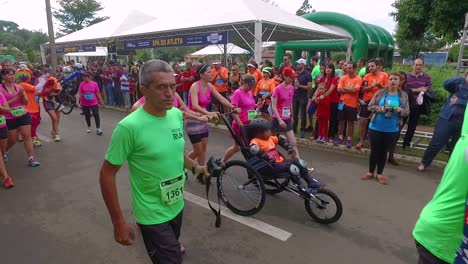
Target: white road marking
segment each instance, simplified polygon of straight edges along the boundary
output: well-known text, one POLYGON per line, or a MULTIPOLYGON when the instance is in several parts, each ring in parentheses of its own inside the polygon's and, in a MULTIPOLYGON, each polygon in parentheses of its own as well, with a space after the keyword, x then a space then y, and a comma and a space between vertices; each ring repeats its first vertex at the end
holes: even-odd
MULTIPOLYGON (((292 234, 283 230, 251 217, 246 217, 235 214, 231 212, 227 207, 221 206, 222 215, 240 223, 250 227, 273 237, 282 241, 287 241, 292 234)), ((185 191, 184 196, 185 200, 189 201, 200 206, 210 210, 208 203, 206 199, 200 197, 185 191)))
POLYGON ((54 141, 52 138, 48 137, 45 136, 38 133, 37 134, 37 135, 39 139, 39 140, 44 141, 50 143, 54 141))

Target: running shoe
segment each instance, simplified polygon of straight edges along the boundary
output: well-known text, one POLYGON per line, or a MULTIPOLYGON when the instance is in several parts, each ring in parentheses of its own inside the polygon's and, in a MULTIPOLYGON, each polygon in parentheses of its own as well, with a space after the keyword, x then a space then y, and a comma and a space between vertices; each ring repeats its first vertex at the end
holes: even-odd
POLYGON ((88 127, 86 131, 87 133, 91 133, 91 128, 88 127))
POLYGON ((40 163, 37 161, 36 161, 34 157, 32 157, 28 159, 28 165, 31 167, 35 167, 40 166, 40 163))
POLYGON ((60 135, 55 135, 54 140, 56 142, 60 142, 61 140, 61 139, 60 135))
POLYGON ((301 138, 304 138, 305 136, 305 131, 301 131, 301 138))
POLYGON ((99 127, 96 131, 97 136, 98 135, 102 135, 103 133, 101 129, 99 127))
POLYGON ((346 148, 347 146, 347 148, 351 148, 353 145, 352 140, 347 140, 346 148))
POLYGON ((6 162, 9 160, 8 155, 8 153, 7 153, 3 155, 3 159, 5 163, 6 162))
POLYGON ((317 189, 322 188, 326 185, 325 184, 321 182, 314 178, 313 179, 311 183, 310 183, 308 187, 313 189, 317 189))
POLYGON ((8 177, 4 179, 4 187, 6 188, 10 188, 14 187, 14 184, 11 178, 9 177, 8 177))
POLYGON ((337 139, 336 141, 335 139, 334 145, 336 146, 341 145, 343 140, 341 139, 337 139))
POLYGON ((38 147, 42 146, 41 140, 40 142, 38 139, 34 139, 33 141, 33 145, 34 147, 38 147))
POLYGON ((20 134, 17 138, 18 143, 19 142, 23 142, 23 139, 21 135, 20 134))

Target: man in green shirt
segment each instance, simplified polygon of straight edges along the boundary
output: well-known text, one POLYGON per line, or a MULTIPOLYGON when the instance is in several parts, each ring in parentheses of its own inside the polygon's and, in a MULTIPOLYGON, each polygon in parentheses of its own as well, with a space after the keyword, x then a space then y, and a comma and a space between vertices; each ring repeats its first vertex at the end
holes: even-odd
POLYGON ((166 62, 158 60, 152 60, 147 62, 141 67, 139 79, 142 93, 145 97, 145 104, 137 110, 118 123, 113 133, 100 174, 100 182, 102 194, 113 223, 115 240, 122 245, 132 245, 134 238, 132 228, 124 219, 120 206, 117 193, 115 178, 117 173, 123 164, 127 161, 129 166, 132 211, 143 237, 147 251, 153 263, 182 263, 181 245, 178 240, 182 223, 182 213, 184 206, 183 194, 185 181, 184 167, 192 170, 194 174, 207 174, 205 167, 200 167, 184 153, 184 130, 182 113, 177 109, 173 105, 176 84, 173 70, 166 62))
POLYGON ((362 58, 358 60, 357 65, 358 69, 360 69, 358 75, 362 78, 366 75, 367 71, 366 64, 367 64, 367 60, 364 58, 362 58))
POLYGON ((455 256, 462 242, 468 186, 468 107, 465 110, 465 117, 460 137, 453 151, 450 159, 445 169, 443 177, 431 201, 425 207, 422 211, 413 231, 413 237, 415 238, 418 251, 420 264, 454 263, 455 256))

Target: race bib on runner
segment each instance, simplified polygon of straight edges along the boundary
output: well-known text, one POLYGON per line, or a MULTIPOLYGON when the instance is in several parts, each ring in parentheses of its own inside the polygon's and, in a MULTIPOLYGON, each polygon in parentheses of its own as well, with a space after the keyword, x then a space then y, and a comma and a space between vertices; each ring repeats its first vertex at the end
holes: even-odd
POLYGON ((255 110, 248 110, 248 119, 249 121, 253 120, 258 116, 258 112, 255 110))
POLYGON ((92 93, 84 93, 84 98, 87 100, 93 100, 94 96, 94 94, 92 93))
POLYGON ((282 117, 285 118, 289 118, 291 116, 291 112, 289 107, 283 107, 282 113, 282 117))
POLYGON ((219 80, 216 80, 216 84, 221 85, 225 84, 223 83, 225 82, 221 79, 217 79, 219 80))
POLYGON ((40 99, 39 95, 35 95, 35 101, 38 102, 40 101, 40 99))
POLYGON ((161 193, 161 197, 164 202, 168 204, 172 204, 177 202, 182 199, 183 199, 183 192, 185 181, 185 177, 186 176, 182 175, 169 180, 164 181, 160 183, 161 193))
POLYGON ((24 106, 18 106, 20 107, 11 108, 11 112, 13 116, 18 117, 23 116, 26 112, 24 106))
POLYGON ((6 118, 4 116, 0 116, 0 126, 4 126, 2 125, 6 124, 6 118))

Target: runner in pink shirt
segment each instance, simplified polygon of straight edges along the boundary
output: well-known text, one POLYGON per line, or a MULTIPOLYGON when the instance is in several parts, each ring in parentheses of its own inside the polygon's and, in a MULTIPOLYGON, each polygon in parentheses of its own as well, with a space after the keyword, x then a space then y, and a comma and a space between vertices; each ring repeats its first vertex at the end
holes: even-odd
POLYGON ((290 67, 284 67, 282 73, 284 79, 283 83, 279 84, 275 89, 272 96, 272 111, 273 113, 272 130, 277 133, 284 133, 286 137, 297 154, 297 158, 299 158, 299 154, 297 146, 296 138, 292 129, 291 125, 293 121, 292 115, 293 111, 292 103, 294 95, 294 87, 293 85, 294 79, 298 77, 298 74, 290 67))
MULTIPOLYGON (((233 114, 234 121, 232 123, 232 127, 235 132, 240 136, 241 126, 245 125, 250 124, 250 121, 257 117, 258 113, 256 110, 256 104, 253 98, 251 90, 256 87, 256 82, 254 76, 249 74, 247 74, 242 77, 242 82, 241 87, 234 92, 231 98, 231 104, 236 107, 240 108, 241 113, 237 114, 233 114)), ((235 154, 240 150, 239 146, 234 142, 233 146, 230 147, 225 153, 221 162, 225 162, 231 158, 235 154)))
MULTIPOLYGON (((7 128, 5 113, 10 113, 10 109, 8 105, 7 101, 3 93, 0 93, 0 144, 5 146, 7 145, 8 137, 8 126, 7 128)), ((3 178, 4 187, 9 188, 14 187, 14 184, 6 169, 4 162, 2 158, 0 158, 0 174, 3 178)))
POLYGON ((95 119, 96 131, 96 135, 102 135, 102 131, 100 127, 99 104, 104 105, 97 82, 92 81, 91 74, 87 72, 82 74, 84 81, 79 84, 78 94, 79 100, 77 100, 81 106, 84 114, 87 125, 86 133, 91 133, 91 113, 95 119))

